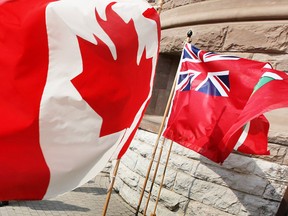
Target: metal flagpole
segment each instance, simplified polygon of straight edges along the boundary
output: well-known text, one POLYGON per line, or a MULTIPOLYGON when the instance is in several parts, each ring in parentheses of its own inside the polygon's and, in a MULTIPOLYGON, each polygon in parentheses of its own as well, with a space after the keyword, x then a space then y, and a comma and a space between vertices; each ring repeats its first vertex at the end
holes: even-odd
POLYGON ((112 180, 108 189, 108 193, 107 194, 105 203, 103 209, 102 216, 106 216, 106 214, 108 207, 111 195, 113 190, 113 185, 114 187, 115 180, 119 166, 120 162, 120 159, 117 159, 113 172, 112 180))
MULTIPOLYGON (((159 130, 158 135, 154 148, 154 154, 150 162, 150 164, 149 168, 147 172, 146 178, 144 184, 141 195, 141 201, 142 201, 143 196, 145 191, 146 186, 149 176, 153 162, 154 161, 155 153, 157 149, 160 137, 163 131, 164 125, 168 112, 170 108, 171 103, 174 92, 176 86, 177 74, 176 75, 174 81, 169 97, 166 107, 163 117, 162 123, 159 130)), ((158 169, 162 153, 165 140, 166 139, 164 139, 161 146, 159 154, 158 159, 154 173, 154 174, 150 188, 146 204, 145 206, 143 215, 146 216, 146 212, 149 204, 150 198, 153 188, 155 179, 156 179, 158 169)), ((191 41, 191 37, 193 33, 191 30, 187 32, 187 42, 190 43, 191 41)), ((170 152, 168 152, 166 165, 167 166, 170 155, 170 152)), ((137 215, 141 204, 141 203, 140 201, 137 208, 136 216, 137 215)), ((165 168, 163 173, 163 177, 165 175, 164 172, 166 172, 166 166, 165 168)), ((172 142, 171 144, 171 149, 172 147, 172 142)))

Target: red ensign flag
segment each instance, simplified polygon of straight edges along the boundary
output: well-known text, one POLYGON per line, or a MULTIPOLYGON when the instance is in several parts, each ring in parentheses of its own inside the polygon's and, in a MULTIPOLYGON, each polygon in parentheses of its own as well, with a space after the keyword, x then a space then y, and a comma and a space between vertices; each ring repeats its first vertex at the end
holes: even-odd
POLYGON ((120 158, 126 150, 142 117, 150 97, 159 48, 160 29, 158 13, 147 2, 140 0, 62 0, 58 1, 50 0, 0 0, 0 7, 0 95, 1 99, 0 106, 0 162, 1 166, 0 179, 0 200, 38 199, 49 198, 68 191, 86 182, 102 170, 111 157, 120 158))
POLYGON ((227 55, 221 55, 210 52, 203 51, 190 44, 186 44, 183 50, 177 74, 177 83, 166 128, 164 132, 163 136, 197 152, 210 159, 218 163, 222 163, 234 149, 247 154, 269 154, 267 147, 267 136, 269 128, 269 123, 262 113, 275 109, 288 106, 288 77, 286 73, 271 69, 269 64, 227 55))

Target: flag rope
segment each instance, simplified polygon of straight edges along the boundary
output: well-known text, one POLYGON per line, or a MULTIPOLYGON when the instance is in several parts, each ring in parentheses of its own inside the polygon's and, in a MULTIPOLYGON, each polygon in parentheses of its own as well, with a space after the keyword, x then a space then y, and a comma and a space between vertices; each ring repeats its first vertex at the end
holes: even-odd
MULTIPOLYGON (((135 216, 137 216, 139 212, 143 197, 146 187, 149 177, 153 163, 158 146, 160 138, 162 134, 167 116, 169 111, 174 92, 176 87, 177 73, 176 71, 176 73, 172 87, 170 93, 166 106, 163 116, 162 120, 158 133, 156 141, 154 145, 153 151, 151 157, 151 158, 147 171, 142 190, 140 196, 138 204, 136 211, 135 216)), ((146 216, 146 210, 147 210, 150 199, 150 197, 153 187, 159 164, 162 153, 162 148, 164 147, 161 147, 156 167, 157 167, 154 172, 153 182, 151 184, 149 195, 148 199, 147 200, 143 215, 146 216)), ((186 40, 189 44, 191 41, 191 37, 193 33, 192 30, 188 31, 186 40)), ((164 140, 162 144, 163 146, 164 144, 164 140)))

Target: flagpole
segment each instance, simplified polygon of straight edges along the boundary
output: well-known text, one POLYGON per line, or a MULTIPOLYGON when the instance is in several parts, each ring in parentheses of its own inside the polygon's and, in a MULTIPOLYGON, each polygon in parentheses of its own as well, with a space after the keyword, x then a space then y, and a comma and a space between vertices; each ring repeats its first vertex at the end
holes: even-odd
MULTIPOLYGON (((153 163, 158 146, 160 138, 164 128, 164 126, 168 113, 174 92, 176 85, 177 76, 175 75, 174 81, 172 86, 168 100, 166 106, 163 116, 162 120, 158 133, 156 141, 154 145, 154 148, 152 153, 151 158, 147 171, 146 176, 144 181, 143 186, 138 203, 136 210, 135 216, 138 216, 143 197, 147 183, 153 163)), ((190 43, 191 41, 191 37, 193 33, 190 29, 187 33, 187 42, 190 43)), ((161 160, 158 160, 158 164, 159 162, 161 160)), ((153 184, 155 182, 152 182, 152 186, 153 184)), ((160 158, 161 156, 159 152, 160 158)), ((152 190, 152 188, 149 189, 152 190)))
POLYGON ((162 122, 159 129, 158 134, 151 157, 151 158, 147 171, 143 186, 140 196, 138 204, 135 215, 136 216, 138 215, 139 211, 142 201, 145 190, 150 173, 153 163, 158 146, 159 142, 164 126, 165 122, 169 109, 173 94, 176 84, 176 75, 174 81, 169 97, 163 117, 162 122))
POLYGON ((160 197, 161 192, 163 185, 164 181, 167 168, 171 152, 173 144, 173 143, 172 139, 170 145, 168 152, 165 165, 162 175, 162 177, 161 181, 160 186, 156 200, 154 208, 153 213, 150 214, 150 216, 156 216, 156 211, 157 207, 160 197))
POLYGON ((150 199, 154 184, 157 174, 160 162, 161 156, 162 156, 163 148, 166 138, 165 140, 165 137, 162 141, 161 148, 160 146, 160 151, 158 156, 158 160, 155 168, 154 173, 152 180, 152 183, 151 183, 149 192, 146 203, 143 214, 145 216, 146 214, 150 199))
MULTIPOLYGON (((159 154, 158 159, 155 170, 154 169, 154 174, 150 188, 143 215, 145 216, 147 211, 154 184, 157 174, 159 165, 163 150, 165 141, 165 139, 164 139, 161 146, 159 154)), ((165 177, 165 174, 167 167, 171 151, 173 141, 171 141, 170 147, 166 160, 166 164, 162 174, 162 183, 161 183, 158 195, 155 206, 154 211, 151 215, 151 216, 154 215, 156 210, 159 198, 161 191, 161 187, 163 186, 163 182, 165 177)), ((173 86, 170 93, 169 99, 166 106, 167 111, 171 108, 170 107, 172 99, 175 90, 177 75, 177 73, 174 80, 173 86)), ((187 32, 187 36, 186 40, 188 44, 189 43, 191 42, 191 37, 193 33, 191 30, 187 32)), ((164 120, 163 118, 164 124, 168 113, 167 113, 164 116, 164 120)), ((163 128, 160 134, 161 135, 163 130, 163 128)))
MULTIPOLYGON (((164 139, 161 145, 159 154, 158 159, 154 172, 154 174, 152 180, 152 184, 151 182, 150 188, 147 199, 146 204, 145 206, 143 215, 145 216, 146 214, 152 192, 154 184, 157 174, 163 150, 165 141, 165 139, 164 139)), ((189 44, 191 41, 192 31, 190 30, 187 34, 187 39, 186 39, 189 44)), ((170 152, 168 152, 168 154, 166 162, 166 166, 167 166, 170 154, 170 152)), ((163 173, 167 171, 163 171, 162 175, 163 181, 164 179, 165 173, 163 173)), ((172 94, 174 94, 175 87, 175 85, 173 89, 171 89, 172 94)), ((170 109, 171 102, 172 101, 169 101, 169 105, 167 102, 167 105, 170 109)), ((159 190, 160 192, 161 190, 161 185, 159 190)), ((174 83, 175 81, 177 76, 175 76, 175 78, 174 83)), ((166 167, 163 169, 166 170, 166 167)), ((152 215, 156 213, 154 211, 154 213, 152 215)), ((172 144, 171 145, 172 147, 172 144)))
POLYGON ((109 186, 107 196, 106 195, 106 199, 103 209, 102 216, 106 216, 107 211, 111 195, 113 190, 113 185, 114 187, 115 180, 119 166, 120 162, 120 159, 117 159, 113 172, 112 180, 109 186))

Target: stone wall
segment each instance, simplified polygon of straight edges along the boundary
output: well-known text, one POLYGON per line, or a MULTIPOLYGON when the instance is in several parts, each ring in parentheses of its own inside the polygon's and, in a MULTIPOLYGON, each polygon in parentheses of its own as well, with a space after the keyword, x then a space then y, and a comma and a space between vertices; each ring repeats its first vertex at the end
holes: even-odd
POLYGON ((204 1, 196 0, 170 0, 164 2, 161 17, 161 27, 162 25, 160 48, 160 55, 156 75, 156 79, 150 106, 148 107, 147 114, 156 115, 163 115, 177 68, 181 51, 188 31, 193 30, 192 43, 201 49, 227 54, 234 55, 259 61, 270 62, 275 69, 284 71, 288 71, 288 2, 285 0, 257 0, 253 1, 249 0, 208 0, 204 1))
MULTIPOLYGON (((244 215, 275 215, 288 182, 287 139, 285 134, 274 136, 270 134, 270 139, 274 142, 268 144, 272 155, 258 158, 247 155, 242 155, 235 153, 230 155, 223 165, 219 165, 194 152, 174 143, 170 157, 158 208, 156 213, 161 216, 190 215, 204 216, 211 215, 244 215)), ((116 180, 115 188, 119 193, 129 204, 135 208, 137 207, 139 199, 157 135, 154 133, 139 129, 129 149, 122 159, 116 180)), ((149 204, 147 216, 153 211, 167 155, 167 150, 171 142, 165 141, 164 148, 156 180, 153 188, 151 200, 149 204)), ((145 205, 147 196, 150 186, 159 152, 159 149, 156 154, 150 177, 142 204, 141 211, 145 205)), ((159 146, 161 146, 161 140, 159 146)))
MULTIPOLYGON (((238 56, 271 63, 278 70, 288 71, 288 4, 287 0, 203 0, 165 0, 163 6, 163 11, 161 15, 161 22, 162 30, 159 59, 151 102, 143 121, 129 149, 122 159, 116 181, 115 188, 126 201, 136 208, 156 138, 156 133, 159 126, 159 117, 163 114, 178 65, 180 53, 188 31, 193 30, 192 42, 201 49, 238 56)), ((269 132, 269 147, 271 152, 271 156, 259 157, 234 153, 229 156, 222 166, 214 163, 194 152, 174 143, 159 204, 157 210, 157 216, 182 215, 225 215, 275 215, 288 182, 288 110, 283 110, 267 113, 272 127, 269 132)), ((162 172, 169 144, 165 144, 160 166, 149 207, 148 216, 154 207, 154 201, 159 188, 160 176, 162 172)), ((141 210, 146 201, 144 197, 141 210)), ((151 181, 145 190, 149 190, 151 181)))

